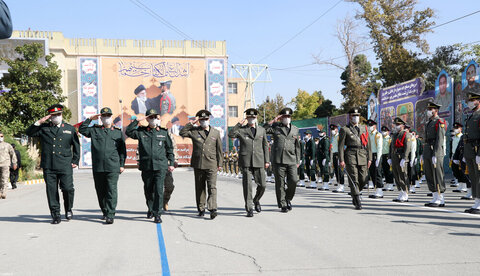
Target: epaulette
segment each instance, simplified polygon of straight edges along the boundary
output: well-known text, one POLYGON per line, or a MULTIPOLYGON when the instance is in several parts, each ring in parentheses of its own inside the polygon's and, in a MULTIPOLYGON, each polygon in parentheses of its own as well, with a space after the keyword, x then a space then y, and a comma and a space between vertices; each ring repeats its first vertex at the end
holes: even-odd
POLYGON ((113 126, 114 130, 115 129, 121 130, 121 128, 117 126, 113 126))

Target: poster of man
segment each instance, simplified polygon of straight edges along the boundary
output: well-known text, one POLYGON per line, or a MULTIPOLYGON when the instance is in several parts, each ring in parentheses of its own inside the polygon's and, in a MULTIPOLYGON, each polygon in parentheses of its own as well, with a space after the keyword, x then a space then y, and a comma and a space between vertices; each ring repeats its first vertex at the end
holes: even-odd
POLYGON ((377 121, 378 117, 378 104, 377 99, 374 93, 372 93, 369 98, 368 101, 368 118, 374 121, 377 121))
POLYGON ((399 117, 410 126, 413 127, 414 127, 414 107, 412 102, 409 102, 405 103, 397 105, 396 113, 398 114, 397 116, 399 117))
POLYGON ((387 126, 391 131, 393 128, 393 120, 396 115, 395 110, 393 106, 389 106, 389 107, 382 108, 381 113, 381 126, 387 126))
POLYGON ((447 116, 452 112, 452 80, 446 71, 442 70, 436 80, 435 85, 435 103, 441 106, 439 110, 440 114, 449 112, 447 116))

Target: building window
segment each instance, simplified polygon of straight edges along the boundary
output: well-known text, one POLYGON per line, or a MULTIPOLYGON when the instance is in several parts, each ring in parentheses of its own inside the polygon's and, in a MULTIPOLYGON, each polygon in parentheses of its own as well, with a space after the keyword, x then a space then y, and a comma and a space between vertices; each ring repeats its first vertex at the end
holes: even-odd
POLYGON ((238 106, 229 106, 228 109, 228 116, 231 117, 238 117, 238 106))
POLYGON ((231 94, 237 94, 237 83, 228 83, 228 93, 231 94))

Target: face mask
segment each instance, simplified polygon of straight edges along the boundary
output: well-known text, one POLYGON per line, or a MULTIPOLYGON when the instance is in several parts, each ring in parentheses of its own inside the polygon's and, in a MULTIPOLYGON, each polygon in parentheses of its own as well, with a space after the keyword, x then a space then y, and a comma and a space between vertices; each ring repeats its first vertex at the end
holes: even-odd
POLYGON ((311 136, 306 136, 305 139, 307 141, 309 141, 311 138, 311 136))
POLYGON ((402 126, 400 125, 396 125, 395 127, 397 132, 400 132, 402 130, 402 126))
POLYGON ((369 126, 369 131, 372 132, 375 130, 374 126, 369 126))
POLYGON ((332 130, 331 134, 332 132, 332 135, 336 135, 337 133, 337 131, 336 130, 332 130))
POLYGON ((157 126, 156 123, 156 121, 159 119, 151 118, 147 118, 147 121, 149 125, 149 127, 153 128, 157 126))
POLYGON ((433 111, 431 110, 427 110, 427 118, 431 118, 433 115, 433 111))
POLYGON ((0 142, 3 142, 4 141, 4 137, 0 137, 0 142))
POLYGON ((282 122, 284 125, 289 125, 291 121, 291 118, 284 118, 283 117, 282 122))
POLYGON ((468 103, 467 104, 469 109, 471 110, 475 109, 476 106, 474 101, 468 101, 468 103))
POLYGON ((102 124, 105 125, 110 125, 112 124, 112 120, 111 116, 107 117, 101 117, 102 124))
POLYGON ((454 134, 456 134, 460 133, 460 129, 454 129, 454 134))
POLYGON ((319 133, 321 134, 318 136, 323 137, 325 136, 325 133, 319 133))
POLYGON ((383 132, 382 133, 383 136, 388 136, 388 132, 385 131, 383 132))
POLYGON ((200 122, 200 126, 203 128, 207 128, 209 125, 209 120, 201 120, 200 122))
POLYGON ((54 125, 59 125, 62 121, 62 115, 57 115, 59 116, 53 116, 52 115, 51 120, 54 125))
POLYGON ((257 121, 257 119, 255 118, 247 118, 248 124, 251 125, 255 124, 257 121))
POLYGON ((352 123, 354 124, 358 124, 360 119, 360 117, 358 116, 353 116, 352 119, 352 123))

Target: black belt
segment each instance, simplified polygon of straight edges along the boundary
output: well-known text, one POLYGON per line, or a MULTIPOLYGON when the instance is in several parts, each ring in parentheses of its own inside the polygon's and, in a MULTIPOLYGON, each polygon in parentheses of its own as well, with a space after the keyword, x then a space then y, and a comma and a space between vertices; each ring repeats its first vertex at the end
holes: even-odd
POLYGON ((347 146, 347 149, 361 149, 364 147, 360 146, 347 146))

